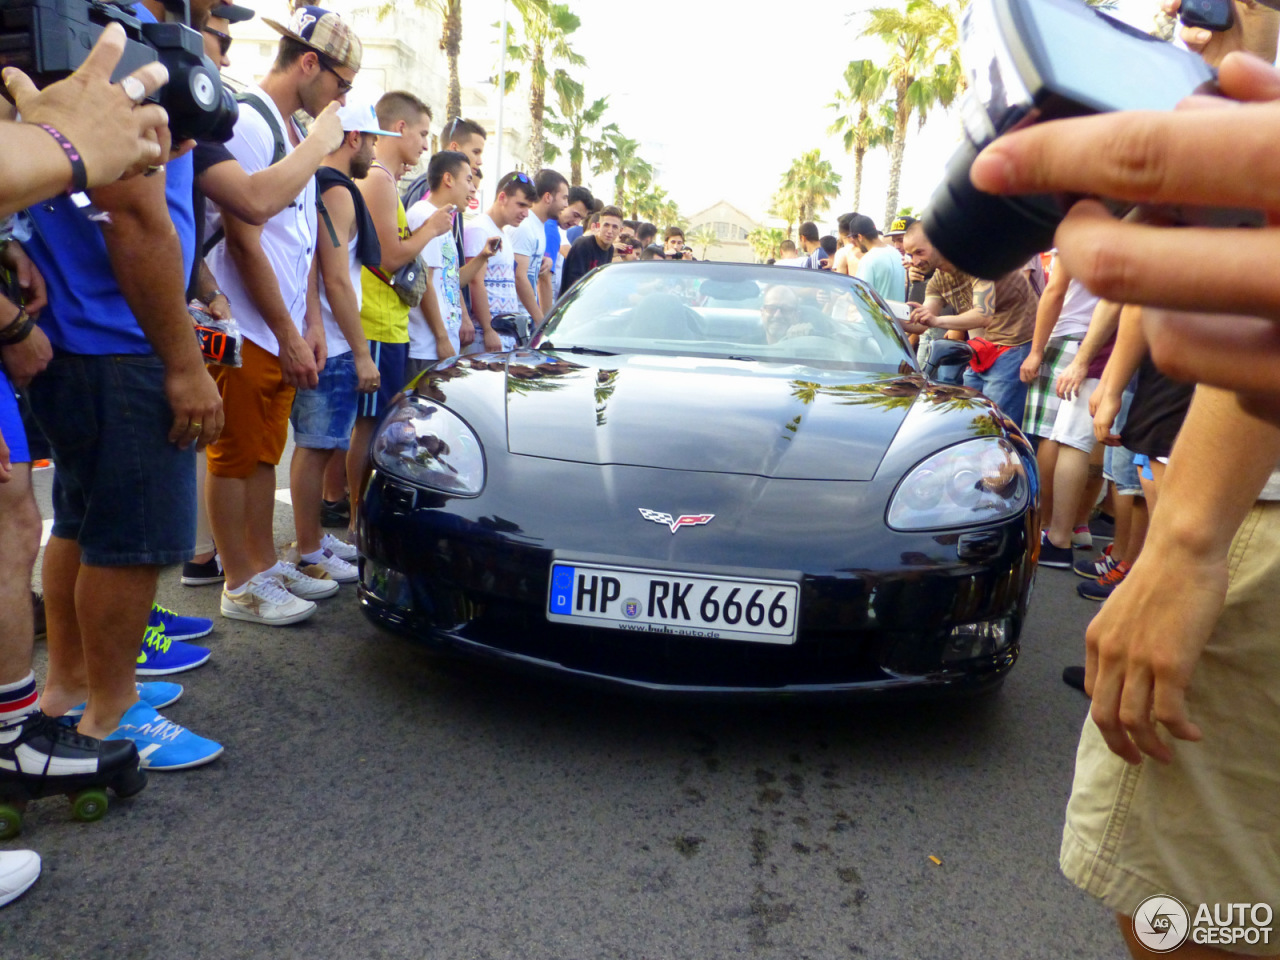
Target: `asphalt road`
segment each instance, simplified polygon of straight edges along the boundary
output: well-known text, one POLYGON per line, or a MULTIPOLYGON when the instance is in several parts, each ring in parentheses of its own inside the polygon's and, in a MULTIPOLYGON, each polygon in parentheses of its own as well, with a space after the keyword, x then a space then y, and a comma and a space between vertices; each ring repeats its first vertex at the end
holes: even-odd
MULTIPOLYGON (((203 770, 152 775, 149 787, 95 824, 76 824, 59 798, 32 805, 18 845, 40 850, 46 867, 36 887, 0 913, 0 958, 455 958, 459 960, 801 958, 1124 958, 1111 914, 1067 883, 1056 869, 1061 826, 1086 699, 1060 682, 1060 667, 1081 658, 1083 629, 1097 607, 1076 597, 1070 572, 1041 571, 1019 662, 999 694, 979 701, 894 707, 676 706, 609 697, 440 661, 367 623, 349 586, 300 627, 273 629, 217 619, 210 663, 181 677, 187 695, 164 713, 227 746, 224 756, 203 770)), ((217 617, 218 589, 181 587, 176 568, 162 575, 160 601, 182 612, 217 617)), ((290 507, 277 508, 277 540, 292 540, 290 507)), ((45 470, 36 483, 46 517, 50 476, 45 470)))

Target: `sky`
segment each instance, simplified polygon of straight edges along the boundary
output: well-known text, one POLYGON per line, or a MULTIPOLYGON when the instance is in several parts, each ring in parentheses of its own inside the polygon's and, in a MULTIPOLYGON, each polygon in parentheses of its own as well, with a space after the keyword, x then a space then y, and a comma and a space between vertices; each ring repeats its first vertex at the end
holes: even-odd
MULTIPOLYGON (((571 37, 574 48, 587 58, 587 66, 573 72, 585 85, 587 102, 608 95, 608 116, 625 135, 642 142, 641 155, 659 168, 657 180, 688 216, 724 199, 757 220, 765 219, 772 194, 794 158, 816 146, 842 177, 841 194, 822 219, 833 230, 836 214, 853 209, 854 162, 837 137, 825 133, 836 115, 829 107, 842 83, 843 68, 850 60, 883 55, 878 41, 859 39, 861 12, 886 0, 821 0, 801 5, 730 0, 650 0, 622 3, 607 0, 566 0, 583 24, 571 37)), ((898 206, 925 206, 961 136, 957 111, 935 111, 921 130, 913 120, 906 146, 898 206)), ((496 73, 501 0, 464 0, 462 83, 478 84, 496 73)), ((883 149, 866 156, 860 209, 882 226, 888 184, 889 154, 883 149)), ((1122 0, 1119 15, 1146 29, 1156 8, 1156 0, 1122 0)), ((593 185, 604 198, 612 200, 612 183, 593 185)))

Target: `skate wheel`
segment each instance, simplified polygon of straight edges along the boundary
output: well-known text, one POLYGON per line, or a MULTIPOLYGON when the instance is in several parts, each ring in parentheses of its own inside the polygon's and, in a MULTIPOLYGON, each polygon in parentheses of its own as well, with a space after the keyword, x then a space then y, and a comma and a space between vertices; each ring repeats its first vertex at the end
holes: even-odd
POLYGON ((72 809, 72 814, 75 819, 82 822, 93 822, 99 820, 105 815, 108 805, 108 800, 105 791, 98 789, 90 789, 75 794, 71 797, 72 809))
POLYGON ((22 807, 8 803, 2 803, 0 807, 0 840, 8 840, 18 835, 21 829, 22 819, 22 807))

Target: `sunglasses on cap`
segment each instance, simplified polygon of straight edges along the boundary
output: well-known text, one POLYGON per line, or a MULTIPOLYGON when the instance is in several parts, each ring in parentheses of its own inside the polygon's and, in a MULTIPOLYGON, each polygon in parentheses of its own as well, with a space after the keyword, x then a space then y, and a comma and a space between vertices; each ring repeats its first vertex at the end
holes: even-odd
POLYGON ((218 44, 221 55, 225 57, 228 53, 232 43, 232 37, 224 32, 205 26, 203 32, 215 38, 218 44))

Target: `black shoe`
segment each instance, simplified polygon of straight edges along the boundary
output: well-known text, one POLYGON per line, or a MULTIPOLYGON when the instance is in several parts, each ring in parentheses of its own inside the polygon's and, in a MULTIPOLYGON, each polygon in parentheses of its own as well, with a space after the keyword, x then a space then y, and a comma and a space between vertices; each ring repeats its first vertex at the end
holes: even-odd
POLYGON ((1082 666, 1068 666, 1063 669, 1062 676, 1063 682, 1069 686, 1082 692, 1085 692, 1085 668, 1082 666))
POLYGON ((184 562, 182 572, 181 581, 183 585, 196 586, 220 583, 226 579, 220 560, 216 552, 209 560, 203 563, 197 563, 193 561, 184 562))
POLYGON ((321 515, 322 526, 329 527, 348 527, 350 519, 350 507, 348 499, 334 501, 322 500, 321 515))
POLYGON ((1074 561, 1074 554, 1071 547, 1058 547, 1052 544, 1046 535, 1042 535, 1039 560, 1039 566, 1066 569, 1072 569, 1074 561))
POLYGON ((33 609, 34 635, 34 641, 41 641, 47 639, 47 632, 45 606, 42 594, 31 591, 33 609))

